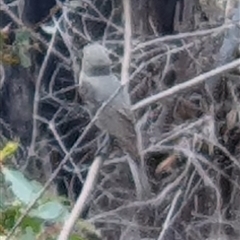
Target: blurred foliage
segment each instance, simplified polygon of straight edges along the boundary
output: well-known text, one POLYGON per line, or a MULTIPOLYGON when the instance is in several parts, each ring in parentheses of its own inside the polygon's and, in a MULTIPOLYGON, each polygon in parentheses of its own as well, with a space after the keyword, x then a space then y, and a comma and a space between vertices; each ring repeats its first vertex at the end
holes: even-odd
POLYGON ((11 65, 17 65, 21 62, 20 61, 18 57, 13 51, 12 46, 7 44, 8 34, 4 33, 0 31, 0 62, 4 64, 11 65))
MULTIPOLYGON (((1 194, 0 203, 0 240, 5 238, 7 236, 18 220, 24 213, 27 206, 38 197, 40 191, 44 190, 42 185, 35 181, 28 180, 20 171, 11 169, 6 166, 6 159, 13 155, 18 150, 18 143, 16 142, 8 141, 0 152, 1 161, 0 176, 0 190, 1 194)), ((35 205, 28 214, 26 214, 15 232, 15 238, 11 239, 30 240, 52 240, 57 239, 64 223, 68 218, 70 214, 68 207, 63 203, 67 201, 62 201, 62 197, 54 196, 46 190, 45 193, 42 197, 38 199, 35 205)), ((74 233, 70 236, 69 240, 101 240, 100 235, 93 225, 90 224, 83 220, 79 220, 76 224, 74 233)))
POLYGON ((0 162, 5 161, 3 160, 10 156, 14 154, 17 150, 18 148, 18 144, 17 142, 9 141, 1 151, 0 149, 0 162))
POLYGON ((30 54, 29 50, 35 46, 31 44, 31 36, 29 31, 24 29, 18 29, 14 32, 15 36, 13 41, 11 41, 10 36, 10 28, 7 28, 0 30, 0 62, 7 65, 16 65, 20 64, 22 67, 27 68, 31 66, 31 61, 30 54))
POLYGON ((31 60, 30 56, 29 51, 32 46, 30 40, 30 32, 25 30, 19 30, 16 32, 15 39, 13 46, 13 50, 18 56, 20 60, 20 64, 24 67, 27 68, 31 66, 31 60))

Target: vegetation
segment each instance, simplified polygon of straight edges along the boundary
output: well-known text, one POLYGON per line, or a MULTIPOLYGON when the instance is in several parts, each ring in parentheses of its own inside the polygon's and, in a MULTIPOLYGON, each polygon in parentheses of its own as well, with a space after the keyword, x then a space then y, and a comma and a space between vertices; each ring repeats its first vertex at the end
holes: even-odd
MULTIPOLYGON (((1 194, 0 203, 0 239, 4 240, 14 226, 16 226, 16 233, 13 239, 32 240, 52 240, 56 239, 62 227, 62 225, 69 216, 69 206, 63 203, 67 200, 65 200, 53 195, 47 191, 45 191, 44 196, 35 203, 33 208, 29 212, 25 213, 25 209, 32 201, 38 197, 38 194, 43 188, 39 182, 29 180, 19 171, 13 170, 7 166, 8 160, 18 149, 18 143, 8 141, 0 152, 1 171, 0 172, 1 176, 0 189, 1 194), (24 216, 19 224, 16 222, 23 213, 24 216)), ((72 234, 69 239, 72 240, 95 240, 99 239, 99 233, 90 225, 81 220, 79 220, 77 224, 78 228, 77 233, 72 234)))
MULTIPOLYGON (((59 240, 123 240, 127 239, 140 240, 152 239, 165 240, 231 240, 240 239, 239 223, 240 173, 240 111, 239 107, 240 99, 239 18, 240 6, 238 0, 186 0, 182 1, 174 0, 165 1, 149 0, 80 0, 60 1, 50 0, 0 0, 0 194, 0 239, 59 240), (134 168, 138 161, 133 161, 122 144, 107 132, 97 128, 95 124, 106 104, 111 104, 111 98, 100 106, 96 106, 97 113, 92 115, 84 101, 85 88, 80 91, 79 76, 82 71, 83 48, 88 44, 97 42, 105 47, 112 63, 111 70, 123 87, 127 85, 131 106, 129 113, 135 121, 131 128, 136 132, 136 141, 125 139, 128 149, 139 149, 141 165, 146 169, 150 195, 143 200, 139 200, 136 193, 137 181, 133 181, 140 171, 134 168)), ((111 71, 97 68, 93 73, 104 75, 111 71)), ((122 134, 118 126, 108 122, 114 132, 122 134)), ((128 112, 124 119, 129 121, 128 112)), ((126 131, 131 134, 130 128, 126 127, 126 131)))

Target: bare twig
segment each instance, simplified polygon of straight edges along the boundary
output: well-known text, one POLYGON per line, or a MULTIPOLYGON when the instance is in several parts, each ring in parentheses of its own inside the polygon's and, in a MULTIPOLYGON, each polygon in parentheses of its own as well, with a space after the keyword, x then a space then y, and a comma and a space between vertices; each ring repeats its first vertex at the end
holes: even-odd
POLYGON ((165 221, 163 225, 163 228, 158 238, 158 240, 160 240, 164 239, 165 234, 167 230, 170 226, 172 221, 171 222, 173 215, 174 211, 176 208, 177 202, 182 192, 181 190, 178 190, 175 195, 174 199, 173 200, 167 216, 165 221))
POLYGON ((29 151, 29 155, 32 156, 34 152, 35 146, 35 142, 37 135, 37 122, 36 117, 38 114, 38 108, 40 96, 40 92, 41 84, 46 68, 54 45, 57 33, 57 31, 55 31, 55 32, 52 36, 47 52, 43 62, 40 69, 38 76, 36 80, 35 89, 34 101, 33 110, 33 127, 31 143, 29 151))
POLYGON ((237 59, 225 65, 212 70, 206 73, 200 75, 190 80, 183 83, 177 85, 169 89, 158 94, 156 94, 141 101, 132 106, 132 110, 134 111, 138 109, 142 108, 157 101, 170 97, 175 94, 188 88, 192 87, 196 85, 204 82, 208 79, 224 72, 232 69, 239 66, 240 64, 240 59, 237 59))
MULTIPOLYGON (((96 21, 102 21, 108 24, 119 32, 121 33, 123 32, 122 28, 118 26, 112 22, 108 19, 104 17, 104 16, 97 8, 92 2, 92 1, 87 0, 83 0, 84 4, 85 3, 91 8, 99 15, 97 16, 99 17, 95 18, 96 21)), ((84 15, 89 17, 89 19, 95 19, 93 15, 89 15, 85 14, 84 15)), ((79 14, 81 15, 80 12, 79 14)))
MULTIPOLYGON (((20 19, 10 10, 8 5, 1 1, 0 3, 0 7, 1 11, 7 12, 6 13, 7 15, 11 17, 11 18, 15 23, 21 27, 23 27, 26 29, 28 29, 32 37, 36 39, 46 46, 47 48, 49 45, 49 43, 39 34, 33 31, 34 30, 30 28, 30 29, 26 27, 20 19)), ((57 50, 56 49, 54 45, 51 52, 58 57, 60 59, 68 66, 70 65, 70 62, 68 58, 63 55, 57 50)))
POLYGON ((92 127, 97 119, 99 115, 104 109, 112 100, 119 92, 121 89, 121 87, 116 90, 108 100, 101 106, 92 120, 86 127, 84 131, 79 137, 69 151, 62 160, 51 176, 45 184, 42 190, 38 192, 37 196, 36 197, 28 206, 24 212, 13 227, 6 238, 6 240, 10 240, 16 230, 23 220, 24 218, 30 211, 41 197, 45 192, 52 182, 55 179, 59 172, 66 163, 71 156, 74 151, 81 142, 92 127))
POLYGON ((69 239, 69 236, 74 226, 82 212, 83 212, 85 204, 94 186, 98 176, 98 174, 103 162, 103 158, 99 156, 97 157, 96 157, 88 173, 88 175, 85 183, 84 184, 82 191, 77 200, 75 205, 74 206, 68 219, 64 225, 64 226, 58 238, 58 240, 65 240, 69 239))
POLYGON ((215 35, 226 29, 236 26, 236 23, 228 23, 230 24, 225 24, 219 27, 214 28, 205 30, 195 31, 191 32, 181 33, 175 35, 171 35, 153 39, 154 40, 146 41, 145 43, 141 43, 136 46, 133 50, 134 52, 145 47, 160 43, 166 41, 180 39, 191 37, 203 36, 206 35, 211 34, 215 34, 215 35))
POLYGON ((131 26, 131 14, 130 1, 128 0, 123 0, 123 4, 125 20, 124 43, 124 54, 122 63, 121 78, 121 84, 124 85, 129 81, 129 69, 131 57, 131 37, 132 33, 131 26))
POLYGON ((161 54, 159 54, 140 64, 140 65, 130 76, 130 80, 134 79, 138 73, 139 73, 151 63, 155 62, 155 61, 159 60, 165 56, 166 55, 170 55, 176 53, 178 53, 192 47, 197 43, 201 41, 197 40, 190 43, 184 45, 180 47, 178 47, 168 50, 168 51, 161 54))

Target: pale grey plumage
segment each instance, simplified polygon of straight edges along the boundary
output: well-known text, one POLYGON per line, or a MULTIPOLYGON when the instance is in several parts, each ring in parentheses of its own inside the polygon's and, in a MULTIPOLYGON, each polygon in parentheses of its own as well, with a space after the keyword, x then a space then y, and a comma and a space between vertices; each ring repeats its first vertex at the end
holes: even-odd
MULTIPOLYGON (((134 118, 129 106, 131 106, 129 96, 125 89, 122 89, 117 96, 113 98, 109 104, 105 107, 97 119, 96 124, 100 129, 106 131, 117 139, 120 147, 128 153, 134 162, 130 162, 130 167, 134 176, 134 166, 138 165, 137 176, 135 170, 135 180, 138 193, 140 199, 141 198, 146 197, 150 190, 148 182, 138 150, 136 133, 134 123, 134 118)), ((89 109, 92 114, 94 115, 101 105, 108 100, 121 85, 118 79, 111 71, 112 62, 109 57, 106 48, 96 43, 87 46, 83 49, 82 68, 79 81, 80 87, 80 93, 89 109)))
MULTIPOLYGON (((101 104, 109 99, 110 96, 120 87, 120 83, 116 76, 111 72, 111 67, 112 63, 105 48, 100 45, 95 43, 87 46, 83 49, 82 70, 80 76, 80 86, 84 88, 83 91, 85 91, 85 99, 89 102, 94 102, 94 104, 101 104)), ((124 91, 121 91, 113 100, 111 105, 115 107, 123 107, 127 111, 130 107, 130 102, 128 94, 124 91)), ((96 109, 100 106, 95 106, 96 109)), ((95 109, 90 109, 93 111, 95 109)))
MULTIPOLYGON (((120 87, 120 83, 116 76, 112 73, 110 68, 112 63, 105 48, 100 45, 95 43, 87 46, 84 48, 83 53, 82 70, 80 76, 80 92, 93 116, 101 105, 108 100, 115 91, 120 87)), ((103 130, 107 130, 109 134, 113 135, 118 139, 127 138, 128 145, 134 141, 135 143, 136 135, 134 127, 132 113, 130 110, 130 100, 128 94, 123 90, 119 92, 119 93, 103 111, 100 115, 96 123, 99 128, 103 130)), ((138 151, 136 148, 136 143, 132 144, 134 149, 130 150, 126 149, 132 157, 137 155, 138 151)))

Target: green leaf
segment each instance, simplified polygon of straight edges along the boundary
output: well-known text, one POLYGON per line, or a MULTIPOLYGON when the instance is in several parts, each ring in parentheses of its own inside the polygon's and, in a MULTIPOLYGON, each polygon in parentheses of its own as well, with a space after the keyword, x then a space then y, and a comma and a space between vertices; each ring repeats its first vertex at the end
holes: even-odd
POLYGON ((10 230, 14 225, 16 221, 20 215, 21 214, 19 206, 13 206, 9 208, 8 207, 5 211, 1 211, 0 214, 0 225, 4 227, 4 229, 6 229, 10 230))
POLYGON ((72 234, 69 239, 70 240, 87 240, 75 234, 72 234))
POLYGON ((43 219, 47 221, 57 221, 62 222, 67 218, 69 214, 67 209, 60 203, 56 201, 52 201, 41 205, 36 209, 34 209, 28 214, 31 216, 37 217, 43 219))
POLYGON ((21 65, 25 68, 29 68, 31 65, 31 61, 30 56, 28 56, 27 52, 26 54, 26 49, 25 49, 22 47, 20 47, 18 51, 18 53, 20 60, 21 65))
POLYGON ((29 49, 31 45, 31 35, 29 31, 25 30, 20 30, 18 31, 17 31, 14 44, 15 46, 15 51, 20 59, 20 62, 23 67, 26 68, 30 67, 32 63, 31 64, 31 59, 29 53, 29 49))
POLYGON ((28 229, 26 228, 30 227, 34 233, 39 233, 41 231, 42 225, 42 221, 36 218, 31 217, 27 216, 25 217, 24 218, 21 223, 20 228, 23 230, 28 229))
POLYGON ((26 228, 25 232, 21 237, 20 235, 19 240, 36 240, 35 234, 34 233, 32 229, 33 228, 27 227, 29 228, 26 228))
POLYGON ((12 203, 15 199, 15 197, 10 188, 6 183, 4 179, 4 176, 1 172, 0 175, 0 211, 4 211, 11 205, 12 207, 12 203))
POLYGON ((0 149, 0 161, 2 161, 6 158, 12 155, 17 151, 18 147, 19 146, 17 142, 9 141, 6 145, 1 151, 0 149))
POLYGON ((7 169, 6 167, 2 167, 2 172, 4 175, 5 180, 10 182, 11 184, 10 188, 11 188, 14 195, 23 203, 27 205, 28 204, 35 198, 37 197, 37 194, 39 190, 39 188, 36 189, 36 184, 32 183, 24 177, 24 176, 21 172, 13 170, 7 169))
POLYGON ((20 45, 26 44, 30 45, 30 39, 31 35, 29 31, 21 29, 22 30, 17 31, 15 37, 15 43, 18 44, 22 44, 20 45))

